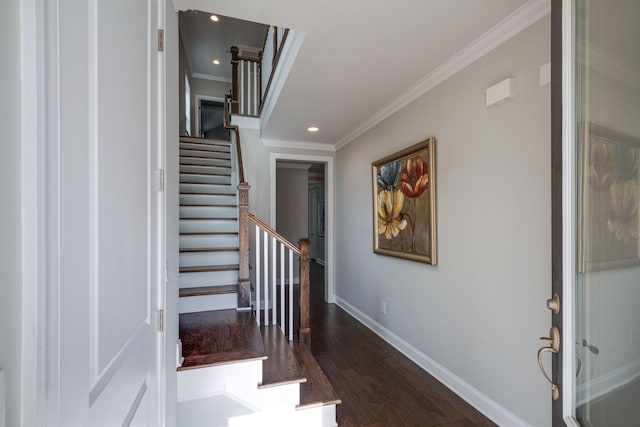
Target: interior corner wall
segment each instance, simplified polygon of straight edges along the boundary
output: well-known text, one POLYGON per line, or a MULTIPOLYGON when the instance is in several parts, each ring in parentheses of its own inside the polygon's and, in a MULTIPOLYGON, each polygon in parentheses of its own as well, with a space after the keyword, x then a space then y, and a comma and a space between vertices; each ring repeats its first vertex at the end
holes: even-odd
POLYGON ((0 105, 0 128, 3 134, 0 146, 0 182, 2 182, 2 206, 0 212, 0 367, 6 377, 6 401, 0 402, 0 417, 5 416, 4 420, 0 419, 0 425, 17 426, 21 425, 21 347, 22 343, 21 334, 21 296, 22 288, 21 255, 22 242, 21 229, 21 91, 20 14, 20 0, 8 0, 3 3, 0 18, 0 81, 0 91, 2 98, 0 105), (1 409, 5 407, 6 413, 1 409))
POLYGON ((356 309, 378 328, 402 340, 423 356, 444 368, 451 383, 466 384, 463 388, 490 407, 495 403, 497 410, 524 425, 549 426, 551 421, 551 400, 549 386, 540 374, 536 361, 536 351, 542 345, 538 338, 549 330, 550 318, 544 304, 551 290, 550 117, 550 85, 539 86, 539 67, 550 61, 550 20, 547 16, 411 103, 338 151, 336 158, 336 182, 347 183, 336 187, 337 301, 356 309), (438 266, 373 254, 373 228, 371 162, 433 136, 436 140, 438 266), (508 77, 515 77, 517 88, 515 99, 489 108, 485 106, 485 89, 508 77), (381 301, 386 302, 387 314, 381 312, 381 301))
POLYGON ((276 228, 281 235, 293 243, 298 242, 300 238, 308 236, 308 170, 278 167, 276 173, 276 228))
POLYGON ((189 135, 193 135, 192 129, 186 129, 186 116, 185 93, 185 78, 189 80, 190 88, 192 85, 191 71, 186 59, 186 55, 181 37, 179 35, 178 48, 178 61, 179 65, 178 74, 179 86, 178 91, 178 103, 179 107, 178 111, 179 115, 179 135, 186 135, 186 131, 188 131, 189 135))
POLYGON ((165 339, 165 404, 165 427, 177 427, 177 372, 175 367, 176 347, 179 335, 179 316, 178 312, 179 286, 179 135, 183 135, 184 121, 184 75, 180 69, 182 45, 178 38, 178 14, 173 8, 172 2, 165 2, 165 9, 166 17, 165 24, 166 40, 165 85, 166 112, 165 119, 165 154, 166 182, 165 195, 166 199, 165 216, 165 232, 167 272, 165 291, 165 303, 166 317, 165 328, 166 332, 165 339), (183 111, 179 115, 179 98, 182 103, 183 111))

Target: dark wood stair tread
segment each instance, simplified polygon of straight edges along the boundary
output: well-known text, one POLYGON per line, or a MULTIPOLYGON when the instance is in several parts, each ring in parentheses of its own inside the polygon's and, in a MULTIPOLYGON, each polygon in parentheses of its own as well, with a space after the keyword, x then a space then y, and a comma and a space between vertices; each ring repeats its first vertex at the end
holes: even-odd
POLYGON ((239 219, 236 217, 227 217, 203 218, 199 217, 197 218, 180 218, 180 221, 213 221, 217 220, 230 221, 236 221, 239 219))
POLYGON ((296 409, 302 409, 341 403, 341 399, 337 395, 335 391, 322 370, 308 348, 304 345, 294 340, 293 349, 298 362, 302 366, 307 382, 300 384, 300 403, 296 409))
MULTIPOLYGON (((231 176, 231 173, 226 173, 206 172, 180 172, 180 174, 187 175, 192 175, 213 176, 222 176, 224 177, 231 176)), ((205 183, 197 183, 200 184, 213 185, 217 185, 219 184, 205 183)), ((184 182, 179 182, 182 183, 184 182)))
POLYGON ((263 326, 260 328, 263 340, 263 344, 267 355, 267 359, 263 360, 263 378, 259 388, 263 388, 287 384, 302 383, 307 381, 302 368, 299 364, 292 350, 292 346, 276 324, 268 326, 263 326))
MULTIPOLYGON (((213 156, 204 156, 184 155, 183 155, 178 156, 182 159, 198 159, 203 160, 201 159, 220 160, 231 160, 227 157, 213 156)), ((224 153, 215 153, 218 154, 226 154, 224 153)))
POLYGON ((267 358, 259 328, 250 312, 231 309, 192 313, 179 314, 179 336, 182 342, 184 362, 178 370, 183 370, 254 360, 263 360, 267 358))
POLYGON ((195 236, 199 235, 203 236, 224 235, 238 235, 238 232, 182 232, 181 231, 180 236, 195 236))
POLYGON ((211 145, 219 145, 221 144, 226 146, 230 145, 230 141, 225 139, 209 138, 203 138, 188 136, 179 136, 179 142, 184 143, 202 144, 211 145))
POLYGON ((231 148, 229 145, 221 144, 203 144, 196 142, 180 142, 180 150, 187 150, 210 151, 218 151, 216 150, 225 151, 228 153, 231 148), (197 148, 185 147, 186 144, 193 145, 197 145, 197 148))
POLYGON ((240 267, 236 264, 232 264, 230 265, 220 265, 202 266, 184 267, 180 267, 179 272, 182 273, 188 273, 209 272, 232 271, 238 271, 240 267))
POLYGON ((182 248, 180 249, 180 253, 188 253, 209 252, 234 252, 232 251, 238 252, 240 248, 234 247, 207 247, 205 248, 182 248))
POLYGON ((237 293, 237 285, 224 285, 220 286, 212 286, 190 287, 179 288, 179 297, 205 296, 210 295, 216 295, 233 293, 237 293))

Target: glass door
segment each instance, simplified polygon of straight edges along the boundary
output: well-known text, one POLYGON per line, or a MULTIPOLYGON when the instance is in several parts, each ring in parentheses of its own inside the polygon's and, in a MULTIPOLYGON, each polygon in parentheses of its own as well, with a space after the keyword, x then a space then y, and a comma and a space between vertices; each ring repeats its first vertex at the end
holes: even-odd
POLYGON ((640 426, 640 247, 639 243, 640 157, 640 0, 565 0, 563 12, 563 178, 565 216, 563 222, 563 288, 562 391, 562 417, 566 424, 595 427, 640 426))

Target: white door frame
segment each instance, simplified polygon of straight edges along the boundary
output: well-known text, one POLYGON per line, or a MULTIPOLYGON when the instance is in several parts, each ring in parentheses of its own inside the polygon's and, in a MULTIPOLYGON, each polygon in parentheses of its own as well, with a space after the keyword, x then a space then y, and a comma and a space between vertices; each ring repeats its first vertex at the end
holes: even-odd
POLYGON ((575 268, 576 252, 576 202, 573 196, 576 190, 575 145, 575 109, 574 100, 575 88, 574 21, 574 4, 572 0, 563 0, 562 11, 562 111, 562 137, 563 177, 562 181, 563 203, 562 237, 563 241, 562 279, 563 283, 562 320, 562 370, 563 374, 562 383, 562 399, 563 417, 567 426, 580 426, 574 417, 575 411, 575 374, 574 359, 575 349, 574 324, 575 308, 573 298, 576 280, 575 268))
POLYGON ((201 133, 200 124, 200 104, 202 100, 204 100, 224 103, 224 98, 210 96, 197 94, 194 96, 195 102, 195 120, 196 128, 195 126, 196 134, 192 136, 199 138, 201 133))
POLYGON ((325 190, 325 212, 326 216, 325 247, 325 299, 327 303, 335 303, 335 259, 334 192, 334 157, 330 156, 299 154, 271 153, 270 160, 270 186, 271 190, 270 211, 270 226, 275 229, 276 219, 276 175, 277 167, 276 162, 279 160, 290 160, 321 163, 326 163, 325 177, 326 181, 325 190))

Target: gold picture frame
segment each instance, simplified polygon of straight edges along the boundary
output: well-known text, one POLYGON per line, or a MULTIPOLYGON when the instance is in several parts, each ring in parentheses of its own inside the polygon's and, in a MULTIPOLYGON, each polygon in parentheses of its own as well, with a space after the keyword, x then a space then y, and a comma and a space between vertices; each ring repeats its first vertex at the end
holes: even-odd
POLYGON ((579 163, 578 230, 578 270, 582 273, 640 265, 640 242, 638 238, 639 220, 638 214, 640 195, 640 139, 633 137, 590 123, 582 123, 579 129, 579 163))
POLYGON ((374 253, 382 254, 422 262, 433 265, 437 265, 436 194, 436 172, 435 149, 436 141, 433 137, 372 163, 373 191, 373 217, 374 253))

